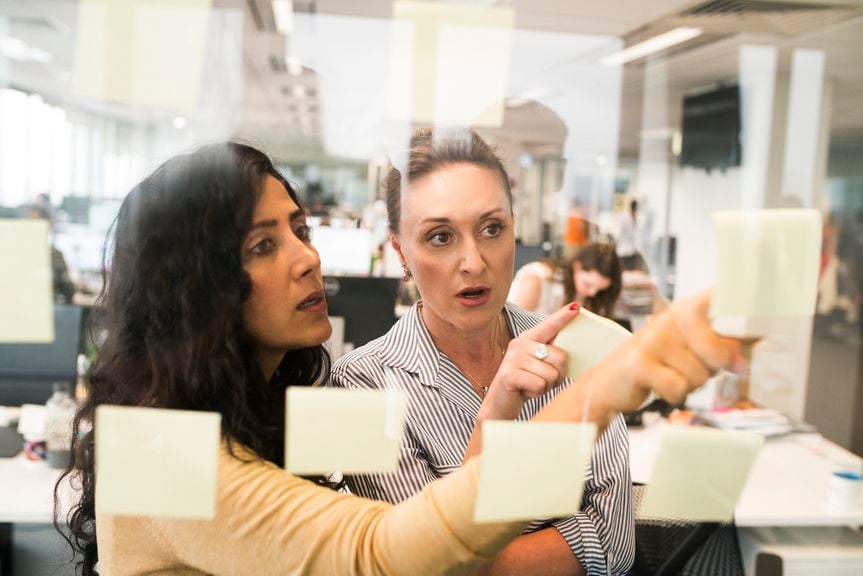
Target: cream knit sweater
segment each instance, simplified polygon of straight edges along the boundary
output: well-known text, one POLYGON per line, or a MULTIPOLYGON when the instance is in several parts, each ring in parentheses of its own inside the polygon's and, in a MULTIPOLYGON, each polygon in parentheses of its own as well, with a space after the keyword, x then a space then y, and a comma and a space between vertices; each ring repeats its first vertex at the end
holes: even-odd
MULTIPOLYGON (((100 574, 107 576, 150 574, 194 575, 204 574, 237 575, 425 575, 466 573, 490 558, 521 531, 523 524, 475 524, 472 519, 476 492, 479 460, 475 457, 457 471, 433 483, 412 498, 396 506, 336 492, 291 475, 271 463, 259 459, 246 463, 229 455, 224 445, 220 453, 216 518, 210 521, 142 518, 97 515, 97 536, 100 574)), ((240 452, 246 461, 253 455, 240 452)))

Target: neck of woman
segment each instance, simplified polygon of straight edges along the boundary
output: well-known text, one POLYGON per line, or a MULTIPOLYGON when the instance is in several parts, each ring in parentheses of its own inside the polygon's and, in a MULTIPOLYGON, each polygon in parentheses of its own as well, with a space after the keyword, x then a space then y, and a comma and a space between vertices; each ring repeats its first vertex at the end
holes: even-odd
POLYGON ((423 322, 438 349, 445 354, 461 368, 474 369, 479 372, 490 371, 492 375, 497 371, 511 337, 508 330, 503 312, 498 313, 487 325, 468 331, 463 330, 429 312, 421 306, 419 312, 423 322))

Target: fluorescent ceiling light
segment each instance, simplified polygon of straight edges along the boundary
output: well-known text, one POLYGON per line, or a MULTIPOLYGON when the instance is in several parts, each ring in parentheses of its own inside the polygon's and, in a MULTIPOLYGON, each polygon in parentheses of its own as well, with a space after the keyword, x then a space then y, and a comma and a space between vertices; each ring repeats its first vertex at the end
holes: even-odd
POLYGON ((280 34, 289 35, 293 32, 294 26, 294 10, 292 0, 272 0, 272 8, 275 20, 277 30, 280 34))
POLYGON ((0 55, 4 56, 10 59, 23 62, 31 62, 48 63, 53 60, 52 55, 47 51, 31 46, 25 42, 17 38, 9 36, 0 37, 0 55))
POLYGON ((614 53, 606 56, 600 60, 601 64, 606 65, 619 65, 627 63, 666 49, 701 35, 704 31, 700 28, 686 27, 679 27, 665 33, 658 35, 614 53))

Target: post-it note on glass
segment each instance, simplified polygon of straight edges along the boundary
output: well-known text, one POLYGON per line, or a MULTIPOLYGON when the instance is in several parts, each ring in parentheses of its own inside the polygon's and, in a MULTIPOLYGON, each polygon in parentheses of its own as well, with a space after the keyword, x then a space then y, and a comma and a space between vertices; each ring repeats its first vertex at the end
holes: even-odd
POLYGON ((169 2, 146 0, 79 0, 77 8, 77 29, 72 84, 73 93, 79 97, 109 100, 132 106, 151 106, 190 112, 197 110, 205 57, 207 33, 213 0, 173 0, 169 2))
POLYGON ((101 513, 118 515, 194 519, 213 519, 216 511, 217 470, 221 417, 218 413, 112 406, 99 406, 96 411, 95 429, 96 471, 97 480, 96 509, 101 513))
POLYGON ((396 37, 394 50, 401 65, 394 68, 393 84, 408 86, 411 100, 409 119, 402 117, 405 111, 402 106, 388 107, 393 120, 454 126, 501 126, 504 115, 504 106, 513 40, 515 12, 512 8, 400 0, 393 3, 393 18, 396 24, 406 25, 396 37))
POLYGON ((393 472, 397 466, 407 407, 407 398, 403 392, 396 390, 351 390, 328 388, 291 387, 287 389, 285 457, 287 471, 296 474, 326 474, 338 471, 345 473, 393 472))
POLYGON ((821 245, 821 216, 818 211, 809 209, 778 209, 753 211, 721 211, 713 214, 717 252, 716 286, 712 298, 711 317, 741 317, 812 316, 815 309, 821 245))
POLYGON ((584 478, 596 436, 596 425, 591 423, 546 423, 489 421, 483 424, 483 447, 480 466, 480 477, 474 517, 476 522, 490 522, 538 519, 576 514, 581 506, 584 478))
POLYGON ((670 427, 663 434, 659 456, 639 513, 640 517, 675 518, 706 522, 730 522, 733 518, 734 510, 756 456, 764 441, 763 437, 754 434, 702 428, 670 427))
POLYGON ((0 282, 0 343, 47 343, 55 341, 54 324, 51 249, 49 241, 49 224, 47 220, 0 220, 0 267, 8 278, 0 282))
POLYGON ((554 345, 566 350, 568 354, 568 376, 573 380, 582 373, 599 362, 624 341, 633 335, 630 332, 615 322, 588 311, 582 308, 578 316, 562 329, 555 340, 554 345))

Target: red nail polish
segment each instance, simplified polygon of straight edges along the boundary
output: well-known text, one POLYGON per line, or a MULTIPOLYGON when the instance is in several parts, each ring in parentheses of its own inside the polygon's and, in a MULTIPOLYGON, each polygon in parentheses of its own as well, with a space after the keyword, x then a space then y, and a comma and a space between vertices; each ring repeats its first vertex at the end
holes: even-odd
POLYGON ((580 306, 580 303, 578 302, 574 302, 570 304, 569 308, 570 310, 575 311, 579 310, 580 306))

